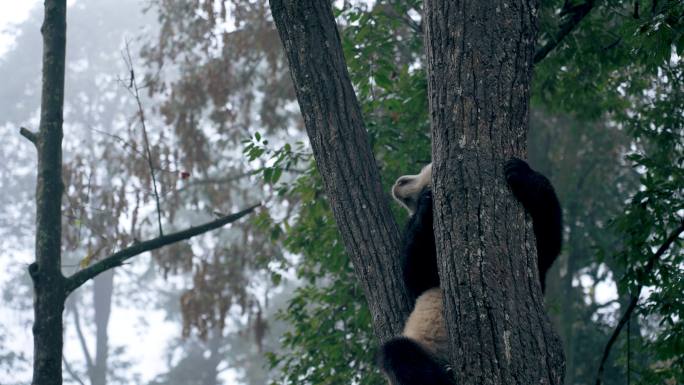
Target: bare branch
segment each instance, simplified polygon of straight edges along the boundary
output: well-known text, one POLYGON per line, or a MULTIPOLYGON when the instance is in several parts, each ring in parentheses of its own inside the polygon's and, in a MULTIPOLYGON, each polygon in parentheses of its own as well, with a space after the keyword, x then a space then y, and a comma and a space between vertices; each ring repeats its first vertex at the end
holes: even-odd
POLYGON ((38 139, 37 134, 31 131, 24 127, 20 127, 20 134, 30 141, 35 145, 37 144, 38 139))
POLYGON ((585 3, 563 9, 561 15, 569 15, 568 19, 563 23, 555 36, 543 46, 536 51, 533 63, 536 64, 543 60, 552 50, 556 48, 563 39, 579 25, 579 24, 589 13, 593 8, 595 4, 596 0, 587 0, 585 3))
POLYGON ((87 369, 89 373, 93 370, 93 364, 92 357, 89 351, 82 328, 81 329, 80 318, 76 304, 71 301, 70 307, 73 314, 74 322, 77 335, 86 363, 87 369))
MULTIPOLYGON (((185 184, 184 188, 192 186, 205 185, 218 185, 230 183, 234 182, 243 178, 251 176, 256 175, 263 171, 260 169, 242 172, 224 177, 216 178, 194 179, 186 184, 185 184)), ((178 189, 181 190, 182 188, 178 189)))
MULTIPOLYGON (((619 321, 616 327, 606 345, 600 363, 595 384, 596 385, 601 385, 605 364, 613 346, 627 321, 630 319, 631 315, 636 307, 643 285, 641 282, 637 287, 635 291, 631 296, 629 304, 619 321)), ((653 270, 656 262, 668 249, 677 239, 682 232, 684 232, 684 221, 680 225, 665 241, 659 248, 649 259, 643 271, 644 276, 649 275, 653 270)))
POLYGON ((139 88, 136 80, 128 42, 127 40, 125 44, 124 59, 130 72, 130 76, 128 88, 130 93, 134 96, 138 109, 138 113, 141 125, 149 169, 152 181, 156 204, 159 233, 160 236, 163 236, 163 232, 161 220, 161 210, 160 199, 158 191, 155 172, 155 168, 153 164, 152 156, 146 127, 146 121, 144 111, 139 93, 139 88))
POLYGON ((120 266, 127 260, 148 251, 154 250, 173 243, 191 238, 196 236, 221 227, 227 224, 234 222, 250 213, 261 204, 255 204, 239 212, 219 218, 219 219, 196 226, 177 232, 134 244, 107 257, 67 278, 66 289, 67 294, 72 292, 89 280, 101 273, 115 267, 120 266))
POLYGON ((85 384, 72 369, 70 365, 66 359, 63 354, 62 359, 63 363, 66 370, 72 378, 73 380, 77 382, 81 385, 85 385, 85 384))

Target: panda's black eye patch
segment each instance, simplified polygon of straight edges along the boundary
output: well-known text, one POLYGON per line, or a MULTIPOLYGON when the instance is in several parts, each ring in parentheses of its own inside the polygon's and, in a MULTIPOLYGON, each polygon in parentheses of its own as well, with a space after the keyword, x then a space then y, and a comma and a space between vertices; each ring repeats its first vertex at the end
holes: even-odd
POLYGON ((406 179, 400 179, 397 181, 397 185, 402 186, 408 183, 410 181, 406 179))

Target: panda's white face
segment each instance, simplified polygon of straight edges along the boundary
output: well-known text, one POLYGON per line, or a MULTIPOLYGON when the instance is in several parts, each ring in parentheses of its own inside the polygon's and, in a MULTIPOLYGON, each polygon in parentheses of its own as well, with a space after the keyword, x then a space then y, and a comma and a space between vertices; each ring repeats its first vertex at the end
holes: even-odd
POLYGON ((412 215, 415 211, 417 206, 418 199, 424 188, 431 188, 432 168, 430 163, 424 167, 418 175, 405 175, 398 178, 392 188, 392 194, 395 199, 406 208, 412 215))

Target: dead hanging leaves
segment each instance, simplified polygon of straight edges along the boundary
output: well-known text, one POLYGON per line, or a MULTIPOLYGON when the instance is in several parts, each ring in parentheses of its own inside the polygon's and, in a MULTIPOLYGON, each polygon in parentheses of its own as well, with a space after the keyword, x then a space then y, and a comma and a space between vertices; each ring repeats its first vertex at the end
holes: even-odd
MULTIPOLYGON (((215 1, 201 0, 191 4, 159 1, 155 2, 161 26, 159 40, 144 47, 142 55, 148 70, 143 83, 151 96, 163 100, 157 110, 171 128, 152 152, 160 157, 155 164, 168 164, 177 168, 173 177, 180 181, 183 187, 162 195, 169 218, 187 207, 208 206, 212 211, 229 212, 226 203, 253 201, 255 194, 255 183, 250 172, 235 166, 243 163, 241 148, 242 142, 258 125, 258 130, 268 134, 286 127, 301 126, 301 118, 297 110, 292 108, 295 97, 287 65, 276 29, 272 23, 267 2, 249 2, 234 0, 215 1), (164 69, 173 67, 179 71, 171 77, 164 79, 164 69), (176 163, 165 163, 166 157, 176 163), (174 143, 173 148, 164 143, 174 143)), ((183 333, 186 337, 194 332, 206 339, 214 328, 223 328, 232 310, 247 316, 250 330, 259 342, 267 330, 263 315, 262 303, 248 289, 249 282, 267 261, 283 258, 281 248, 270 237, 270 230, 259 229, 249 222, 232 225, 231 232, 235 237, 218 239, 214 248, 193 248, 187 245, 170 247, 153 254, 164 274, 192 273, 194 285, 182 295, 183 333)), ((160 178, 170 178, 169 173, 159 172, 160 178)))

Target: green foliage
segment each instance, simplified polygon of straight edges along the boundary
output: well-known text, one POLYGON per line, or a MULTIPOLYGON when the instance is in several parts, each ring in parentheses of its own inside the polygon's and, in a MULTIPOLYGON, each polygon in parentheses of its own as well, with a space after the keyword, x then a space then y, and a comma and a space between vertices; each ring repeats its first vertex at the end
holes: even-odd
MULTIPOLYGON (((607 1, 598 3, 586 19, 548 57, 538 64, 535 73, 533 104, 555 114, 568 113, 582 121, 606 121, 605 127, 594 127, 596 133, 579 133, 585 144, 575 150, 575 157, 595 162, 589 178, 603 178, 587 196, 580 191, 574 196, 563 197, 570 234, 565 256, 570 276, 590 276, 594 282, 605 281, 610 273, 617 280, 620 299, 633 294, 636 287, 643 285, 649 288, 647 298, 640 304, 639 315, 633 317, 629 352, 624 335, 613 364, 622 366, 622 370, 607 372, 604 381, 610 384, 628 375, 643 384, 682 383, 684 332, 681 325, 682 309, 682 256, 680 243, 676 244, 657 262, 652 274, 645 274, 644 268, 655 251, 681 222, 683 214, 683 159, 682 66, 680 57, 684 48, 684 3, 677 1, 607 1), (629 140, 618 155, 628 154, 625 160, 639 174, 639 188, 633 188, 628 180, 614 177, 626 167, 614 164, 615 172, 610 172, 605 162, 617 162, 619 158, 603 151, 615 146, 599 144, 607 131, 623 132, 629 140), (603 223, 613 217, 613 234, 590 223, 601 217, 603 223), (614 198, 626 200, 619 214, 605 210, 614 198), (586 249, 589 238, 604 238, 593 244, 599 253, 586 249), (607 186, 617 187, 611 200, 607 186)), ((568 353, 568 381, 575 383, 593 383, 596 363, 585 357, 598 357, 624 307, 617 307, 612 311, 592 303, 588 306, 576 301, 571 317, 582 322, 568 325, 565 318, 559 322, 568 353), (589 322, 589 316, 599 322, 589 322)), ((541 21, 543 35, 547 38, 557 29, 558 11, 564 2, 544 2, 541 21)), ((559 318, 568 317, 568 306, 562 306, 559 318)), ((555 161, 567 162, 570 151, 555 161)), ((563 304, 569 293, 565 292, 558 301, 563 304)), ((585 296, 578 292, 577 301, 583 301, 585 296)), ((578 169, 585 168, 584 162, 579 162, 578 169)), ((567 172, 556 173, 563 179, 567 172)))
POLYGON ((684 327, 681 321, 684 316, 684 297, 681 292, 684 287, 684 256, 681 237, 672 244, 659 259, 654 254, 684 223, 684 64, 679 62, 661 68, 647 93, 633 100, 633 108, 623 116, 625 127, 632 133, 634 140, 634 149, 627 157, 639 173, 641 188, 633 196, 622 215, 614 223, 615 227, 624 237, 623 246, 617 256, 626 271, 620 283, 622 293, 637 295, 637 288, 642 286, 652 288, 647 297, 640 305, 639 312, 643 317, 644 340, 639 346, 639 350, 651 357, 636 368, 644 383, 684 383, 684 327), (653 271, 646 270, 649 264, 653 265, 653 271))
MULTIPOLYGON (((582 118, 596 119, 607 113, 619 112, 629 108, 630 100, 624 95, 635 95, 649 87, 653 75, 675 55, 681 55, 684 50, 684 36, 682 32, 684 4, 679 1, 654 2, 650 1, 624 1, 610 0, 599 3, 572 34, 566 37, 555 50, 536 67, 533 99, 553 111, 572 112, 582 118), (635 15, 635 8, 642 10, 635 15)), ((542 12, 541 25, 553 31, 557 29, 558 12, 563 2, 545 2, 542 12)))
POLYGON ((373 334, 370 328, 370 316, 341 241, 327 202, 323 197, 320 179, 313 168, 308 174, 299 178, 290 192, 302 197, 298 218, 290 225, 285 222, 285 246, 288 250, 301 256, 297 269, 297 274, 304 284, 297 289, 294 296, 280 316, 291 325, 291 330, 285 333, 281 341, 291 351, 283 355, 269 354, 271 365, 280 369, 283 377, 277 383, 304 384, 329 384, 348 383, 354 380, 361 384, 379 384, 372 365, 373 334))
MULTIPOLYGON (((598 261, 596 250, 612 250, 618 239, 607 227, 608 219, 617 216, 621 211, 630 191, 635 189, 634 173, 620 162, 631 140, 624 131, 604 120, 593 122, 580 120, 572 115, 546 112, 536 107, 531 114, 530 133, 528 139, 528 154, 531 165, 551 178, 564 210, 565 236, 563 251, 547 276, 547 286, 545 302, 555 328, 560 335, 565 349, 566 365, 566 384, 594 384, 596 362, 612 330, 604 325, 606 315, 613 315, 614 302, 597 301, 594 296, 600 283, 609 278, 611 273, 616 276, 616 263, 610 258, 598 261), (588 286, 577 285, 580 278, 593 283, 588 286)), ((605 368, 605 384, 623 384, 623 365, 617 366, 611 359, 605 368)))
MULTIPOLYGON (((294 146, 289 143, 285 143, 281 148, 275 149, 270 148, 268 140, 262 137, 260 133, 256 132, 252 138, 242 142, 244 146, 243 151, 249 161, 254 161, 258 159, 265 159, 267 164, 263 166, 257 171, 261 171, 265 183, 273 185, 277 184, 281 177, 284 171, 292 171, 296 165, 301 162, 311 160, 312 155, 303 142, 296 142, 294 146)), ((279 190, 281 196, 288 190, 281 187, 279 190)))
POLYGON ((431 161, 430 149, 429 122, 427 115, 427 83, 423 67, 422 39, 417 22, 412 19, 410 15, 419 14, 421 7, 421 1, 410 0, 402 2, 378 2, 373 9, 367 10, 363 7, 349 5, 339 11, 338 21, 342 26, 342 42, 346 60, 357 95, 363 111, 371 143, 381 167, 386 166, 391 175, 384 182, 393 182, 396 176, 411 170, 417 170, 431 161))

